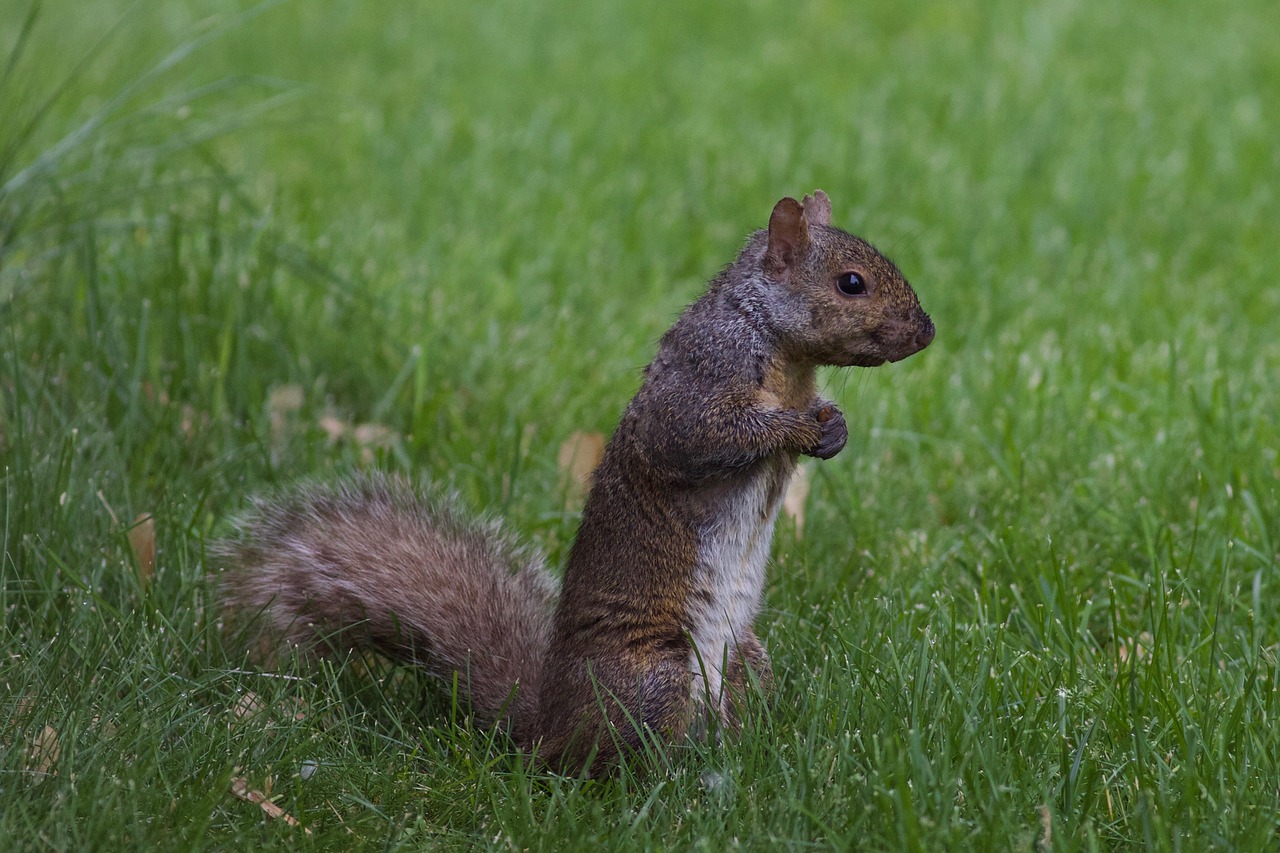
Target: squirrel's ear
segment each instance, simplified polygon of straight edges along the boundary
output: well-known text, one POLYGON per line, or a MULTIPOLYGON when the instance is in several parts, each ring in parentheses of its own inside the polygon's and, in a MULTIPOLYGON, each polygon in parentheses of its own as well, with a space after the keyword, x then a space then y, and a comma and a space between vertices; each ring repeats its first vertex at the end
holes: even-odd
POLYGON ((773 278, 781 277, 807 250, 809 245, 808 224, 805 208, 793 198, 787 197, 780 200, 775 206, 770 217, 767 246, 763 261, 765 274, 773 278))
POLYGON ((810 224, 830 227, 832 210, 830 199, 824 191, 817 189, 812 196, 806 195, 803 200, 803 206, 806 217, 810 224))

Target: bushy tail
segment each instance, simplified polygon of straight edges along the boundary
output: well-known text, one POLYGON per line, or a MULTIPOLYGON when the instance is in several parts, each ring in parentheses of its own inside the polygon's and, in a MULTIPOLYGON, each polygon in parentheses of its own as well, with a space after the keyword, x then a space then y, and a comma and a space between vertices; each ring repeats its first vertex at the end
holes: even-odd
POLYGON ((279 496, 257 499, 251 509, 236 520, 234 534, 211 547, 216 563, 226 570, 222 584, 223 602, 233 622, 256 624, 276 650, 326 651, 369 648, 398 661, 414 662, 447 679, 456 672, 476 714, 487 722, 507 718, 518 732, 533 723, 542 661, 548 644, 558 586, 538 553, 517 544, 496 522, 471 520, 447 498, 393 476, 364 475, 335 484, 307 483, 279 496))

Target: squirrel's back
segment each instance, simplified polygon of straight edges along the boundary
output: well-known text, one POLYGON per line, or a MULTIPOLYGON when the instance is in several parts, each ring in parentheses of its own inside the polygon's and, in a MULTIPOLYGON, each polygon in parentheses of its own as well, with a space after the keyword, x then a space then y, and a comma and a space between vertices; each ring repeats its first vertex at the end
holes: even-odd
POLYGON ((484 722, 508 720, 518 741, 528 741, 558 588, 539 554, 506 535, 496 521, 475 520, 456 507, 452 498, 396 477, 372 474, 327 484, 305 483, 279 495, 259 499, 235 521, 233 535, 214 544, 213 552, 228 569, 221 586, 228 614, 263 633, 261 648, 274 657, 281 649, 320 654, 370 647, 392 659, 421 665, 446 678, 456 672, 474 712, 484 722))

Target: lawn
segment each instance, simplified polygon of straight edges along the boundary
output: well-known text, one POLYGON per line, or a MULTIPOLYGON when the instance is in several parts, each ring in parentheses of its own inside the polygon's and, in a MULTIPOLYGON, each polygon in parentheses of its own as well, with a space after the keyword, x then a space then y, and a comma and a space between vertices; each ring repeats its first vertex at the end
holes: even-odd
POLYGON ((699 5, 496 1, 482 4, 161 2, 8 0, 0 17, 0 627, 0 836, 19 849, 552 849, 1274 849, 1280 834, 1280 45, 1280 11, 1271 0, 1188 2, 706 2, 699 5), (577 521, 556 457, 571 433, 612 429, 661 333, 783 195, 829 192, 838 224, 873 241, 902 267, 939 329, 930 349, 895 366, 824 373, 822 386, 849 418, 848 449, 813 469, 803 528, 781 524, 759 629, 774 658, 778 687, 736 739, 677 746, 602 782, 541 775, 417 674, 366 660, 284 675, 255 669, 220 623, 208 546, 250 495, 297 479, 378 466, 440 481, 562 562, 577 521))

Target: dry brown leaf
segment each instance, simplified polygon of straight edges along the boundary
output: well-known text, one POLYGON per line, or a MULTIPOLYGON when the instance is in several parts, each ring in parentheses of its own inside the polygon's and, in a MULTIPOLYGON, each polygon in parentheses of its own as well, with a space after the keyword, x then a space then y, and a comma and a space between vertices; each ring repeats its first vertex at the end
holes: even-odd
POLYGON ((395 439, 395 432, 384 425, 376 423, 365 423, 356 426, 353 436, 360 450, 361 460, 367 464, 372 463, 375 458, 375 449, 392 447, 395 439))
POLYGON ((354 438, 357 444, 363 447, 389 447, 394 439, 394 431, 385 425, 371 422, 357 425, 354 430, 354 438))
MULTIPOLYGON (((231 781, 230 790, 233 795, 242 800, 257 804, 269 817, 282 820, 289 825, 297 827, 301 825, 296 819, 270 800, 264 793, 251 789, 247 780, 242 777, 233 777, 231 781)), ((303 831, 308 835, 312 834, 310 829, 303 827, 303 831)))
POLYGON ((284 384, 272 388, 269 395, 268 405, 272 413, 289 414, 298 410, 302 407, 305 401, 305 393, 303 387, 297 384, 284 384))
POLYGON ((350 426, 345 422, 331 415, 327 415, 321 417, 318 421, 318 425, 321 430, 325 432, 330 443, 334 443, 343 438, 350 429, 350 426))
POLYGON ((180 410, 180 423, 179 427, 185 436, 190 437, 194 436, 198 428, 207 426, 209 419, 208 413, 200 411, 190 404, 183 404, 180 410))
POLYGON ((100 715, 95 715, 91 720, 92 725, 91 729, 99 736, 101 740, 108 740, 114 738, 118 732, 118 726, 111 719, 103 720, 100 715))
POLYGON ((1037 851, 1044 851, 1047 853, 1053 849, 1052 840, 1052 813, 1047 805, 1042 805, 1038 807, 1038 812, 1041 824, 1041 831, 1036 843, 1036 847, 1037 851))
POLYGON ((1128 639, 1121 639, 1117 652, 1121 664, 1128 663, 1131 656, 1137 661, 1142 661, 1147 655, 1154 643, 1154 639, 1151 633, 1143 630, 1136 638, 1128 639))
POLYGON ((128 541, 137 566, 141 583, 144 589, 155 574, 156 532, 153 515, 144 512, 138 515, 128 533, 128 541))
POLYGON ((241 719, 245 719, 253 717, 265 708, 265 704, 253 691, 247 691, 237 699, 232 708, 232 712, 234 716, 241 719))
POLYGON ((111 529, 113 533, 119 529, 119 520, 114 510, 110 505, 102 490, 97 490, 96 495, 97 497, 107 511, 111 519, 111 529))
POLYGON ((163 405, 168 405, 170 401, 168 394, 164 389, 157 391, 151 382, 144 380, 140 389, 145 399, 149 402, 153 403, 157 402, 163 405))
POLYGON ((279 439, 283 436, 289 416, 300 409, 304 405, 305 397, 303 388, 296 384, 287 384, 274 387, 270 392, 268 400, 268 409, 272 434, 275 439, 279 439))
POLYGON ((558 454, 558 466, 561 473, 562 489, 565 493, 566 508, 571 507, 585 496, 590 486, 591 476, 601 459, 604 451, 605 439, 602 433, 596 432, 575 431, 561 444, 558 454))
POLYGON ((799 541, 803 536, 806 505, 811 485, 811 467, 807 465, 798 465, 794 473, 784 497, 783 508, 784 512, 794 523, 795 538, 799 541))
POLYGON ((28 755, 27 768, 37 776, 41 777, 53 775, 57 775, 55 766, 60 756, 60 747, 58 731, 47 724, 33 739, 28 755))

